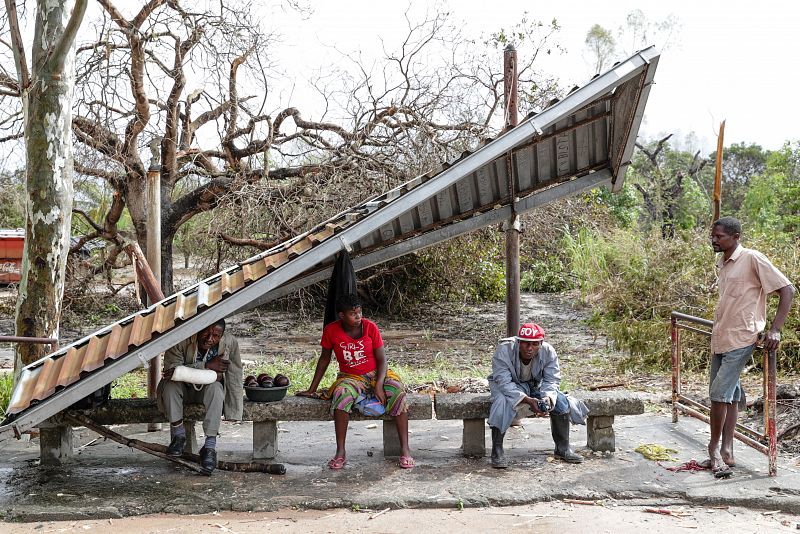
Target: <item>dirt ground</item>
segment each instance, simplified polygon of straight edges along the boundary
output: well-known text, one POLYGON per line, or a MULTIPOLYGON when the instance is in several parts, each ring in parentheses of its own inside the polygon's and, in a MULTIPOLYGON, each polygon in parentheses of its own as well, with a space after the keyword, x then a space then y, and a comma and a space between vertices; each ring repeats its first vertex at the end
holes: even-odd
POLYGON ((729 507, 710 508, 683 506, 664 507, 653 504, 607 506, 591 506, 558 502, 551 502, 522 506, 455 510, 445 509, 357 510, 282 510, 277 512, 241 513, 229 512, 190 516, 166 515, 144 516, 116 519, 15 524, 5 523, 2 530, 8 534, 37 533, 113 532, 117 534, 140 533, 248 533, 271 530, 288 533, 362 532, 567 532, 576 534, 639 533, 646 530, 649 534, 672 533, 685 531, 708 532, 772 533, 797 531, 797 518, 786 514, 729 507), (645 510, 659 510, 663 513, 652 513, 645 510))

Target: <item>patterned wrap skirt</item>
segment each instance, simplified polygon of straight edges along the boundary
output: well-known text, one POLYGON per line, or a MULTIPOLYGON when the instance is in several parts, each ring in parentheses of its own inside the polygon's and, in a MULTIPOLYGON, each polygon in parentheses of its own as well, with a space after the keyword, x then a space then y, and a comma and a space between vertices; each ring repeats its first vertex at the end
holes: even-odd
MULTIPOLYGON (((350 413, 359 395, 373 396, 377 378, 377 370, 362 375, 356 375, 344 373, 339 373, 334 383, 321 398, 331 398, 331 411, 338 409, 350 413)), ((392 417, 408 411, 405 389, 397 374, 388 369, 384 384, 384 390, 386 394, 385 412, 392 417)))

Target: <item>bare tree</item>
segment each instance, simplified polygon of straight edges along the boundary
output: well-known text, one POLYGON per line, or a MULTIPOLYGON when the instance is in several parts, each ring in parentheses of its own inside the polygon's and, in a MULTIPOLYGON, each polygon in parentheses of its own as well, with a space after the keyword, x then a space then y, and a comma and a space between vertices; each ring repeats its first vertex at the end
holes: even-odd
MULTIPOLYGON (((3 83, 7 93, 15 93, 24 100, 24 135, 26 150, 26 185, 27 197, 24 252, 16 313, 16 332, 18 336, 58 338, 67 257, 70 241, 70 225, 73 197, 71 121, 74 80, 75 38, 84 16, 87 0, 36 1, 34 38, 31 44, 31 68, 29 72, 15 1, 5 0, 11 43, 17 74, 16 81, 3 72, 3 83)), ((19 344, 15 365, 17 370, 43 356, 43 345, 19 344)))
MULTIPOLYGON (((408 36, 398 48, 384 50, 385 61, 368 64, 354 55, 349 72, 322 72, 314 84, 328 108, 319 116, 312 116, 297 103, 270 104, 270 97, 282 80, 269 59, 275 48, 274 37, 262 30, 247 1, 197 1, 190 8, 174 0, 153 0, 141 6, 98 0, 104 15, 87 34, 97 36, 80 46, 76 112, 72 123, 76 141, 76 170, 86 179, 106 182, 114 192, 107 214, 101 217, 82 209, 79 218, 89 230, 82 241, 102 237, 112 242, 115 250, 106 255, 106 267, 113 265, 126 239, 136 239, 144 249, 146 243, 145 176, 154 163, 160 175, 162 207, 162 284, 166 293, 173 290, 172 251, 178 229, 194 218, 214 236, 223 234, 238 245, 280 241, 337 210, 402 181, 468 149, 493 132, 500 106, 501 55, 487 59, 487 47, 461 37, 445 14, 437 13, 420 22, 408 21, 408 36), (117 228, 126 207, 134 232, 129 235, 117 228), (150 144, 155 142, 157 157, 148 161, 150 144), (445 52, 443 61, 432 61, 445 52)), ((528 62, 521 68, 523 103, 539 107, 557 92, 555 81, 535 73, 531 65, 558 27, 530 23, 531 31, 520 33, 533 44, 528 62)))

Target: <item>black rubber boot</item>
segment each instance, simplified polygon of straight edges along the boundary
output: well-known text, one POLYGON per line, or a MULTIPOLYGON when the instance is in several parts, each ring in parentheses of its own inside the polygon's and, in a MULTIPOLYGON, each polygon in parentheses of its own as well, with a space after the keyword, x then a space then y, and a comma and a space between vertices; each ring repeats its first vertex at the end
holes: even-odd
POLYGON ((200 459, 200 463, 201 467, 204 472, 209 474, 214 471, 217 466, 217 454, 215 449, 203 447, 199 453, 200 459))
POLYGON ((503 442, 505 433, 501 432, 498 428, 490 427, 492 432, 492 444, 491 463, 492 467, 503 469, 508 467, 508 464, 504 456, 503 442))
POLYGON ((569 443, 570 422, 567 414, 557 415, 551 413, 550 418, 552 436, 555 444, 554 457, 569 463, 582 463, 584 458, 571 450, 569 443))
POLYGON ((182 436, 177 436, 173 437, 167 449, 166 454, 170 456, 178 457, 182 455, 184 451, 187 440, 186 435, 182 436))

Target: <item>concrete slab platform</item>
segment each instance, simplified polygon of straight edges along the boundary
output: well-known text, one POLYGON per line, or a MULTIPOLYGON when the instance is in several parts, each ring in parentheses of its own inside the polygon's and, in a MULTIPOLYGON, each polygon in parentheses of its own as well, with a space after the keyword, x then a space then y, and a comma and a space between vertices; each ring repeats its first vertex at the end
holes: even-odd
MULTIPOLYGON (((506 470, 492 470, 487 459, 469 459, 460 454, 462 421, 411 421, 410 443, 418 467, 412 470, 401 470, 394 459, 383 459, 380 421, 351 422, 348 438, 348 465, 337 473, 324 467, 334 450, 332 422, 292 422, 279 424, 280 439, 277 460, 287 466, 286 476, 221 472, 205 478, 146 454, 102 439, 84 428, 75 432, 76 458, 65 467, 44 469, 38 466, 38 441, 12 441, 0 444, 0 511, 6 521, 40 521, 60 519, 108 518, 155 513, 204 513, 216 511, 271 511, 289 507, 317 509, 340 508, 464 507, 518 505, 564 498, 583 499, 654 499, 661 503, 684 502, 696 504, 742 506, 800 514, 800 469, 793 459, 781 458, 778 478, 768 478, 766 457, 737 443, 737 465, 733 478, 716 481, 709 472, 674 473, 665 468, 693 458, 703 459, 708 435, 707 425, 686 417, 674 426, 667 414, 650 413, 619 418, 617 425, 618 450, 614 456, 597 455, 583 449, 588 461, 578 466, 552 461, 552 445, 548 420, 525 419, 523 427, 510 429, 505 443, 511 466, 506 470), (676 462, 652 462, 632 450, 642 443, 656 443, 678 450, 676 462)), ((218 442, 219 459, 250 461, 252 424, 224 423, 218 442)), ((114 428, 121 433, 144 440, 168 443, 168 432, 147 433, 144 424, 114 428)), ((572 443, 580 450, 586 443, 585 427, 573 427, 572 443)))

